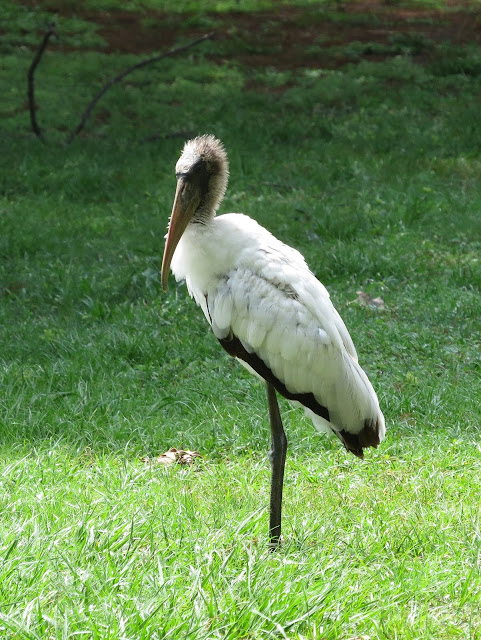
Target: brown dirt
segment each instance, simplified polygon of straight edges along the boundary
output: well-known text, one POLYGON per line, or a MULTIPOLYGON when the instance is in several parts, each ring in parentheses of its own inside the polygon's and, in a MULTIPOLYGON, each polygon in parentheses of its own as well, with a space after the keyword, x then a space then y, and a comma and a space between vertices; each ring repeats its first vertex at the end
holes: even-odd
MULTIPOLYGON (((399 7, 387 0, 363 0, 343 3, 338 0, 331 12, 284 6, 275 10, 250 13, 201 14, 209 26, 197 26, 201 20, 191 16, 169 14, 148 10, 137 13, 122 11, 83 10, 80 2, 73 10, 70 0, 43 0, 41 6, 64 16, 76 16, 99 25, 98 32, 107 42, 106 52, 146 54, 162 51, 174 47, 181 37, 183 41, 196 38, 213 30, 221 53, 212 55, 212 59, 220 62, 231 61, 257 67, 264 66, 285 69, 301 67, 336 67, 359 58, 336 50, 339 46, 355 42, 388 45, 398 36, 416 38, 422 42, 449 43, 460 45, 471 43, 481 44, 481 12, 473 10, 473 6, 453 1, 450 9, 446 11, 399 7)), ((383 59, 398 52, 394 49, 386 52, 367 46, 360 56, 372 60, 383 59)), ((429 47, 420 47, 416 54, 419 63, 429 56, 429 47)), ((39 5, 38 1, 27 2, 21 4, 39 5)))

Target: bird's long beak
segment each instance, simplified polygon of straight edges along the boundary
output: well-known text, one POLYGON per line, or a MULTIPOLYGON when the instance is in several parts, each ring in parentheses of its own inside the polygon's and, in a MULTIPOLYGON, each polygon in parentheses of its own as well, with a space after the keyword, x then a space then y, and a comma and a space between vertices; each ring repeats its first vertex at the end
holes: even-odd
POLYGON ((167 289, 167 285, 170 266, 175 250, 185 230, 200 202, 201 197, 198 189, 186 179, 181 177, 178 180, 176 192, 167 234, 163 257, 161 272, 161 282, 164 293, 167 289))

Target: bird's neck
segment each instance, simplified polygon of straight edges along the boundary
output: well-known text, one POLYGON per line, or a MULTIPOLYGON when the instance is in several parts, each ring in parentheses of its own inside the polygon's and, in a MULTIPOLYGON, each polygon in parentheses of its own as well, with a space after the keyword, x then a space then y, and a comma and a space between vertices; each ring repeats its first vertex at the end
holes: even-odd
POLYGON ((207 183, 207 187, 202 196, 200 203, 195 212, 190 223, 197 224, 207 225, 213 221, 217 211, 226 191, 227 183, 227 177, 224 173, 212 175, 207 183))
POLYGON ((202 225, 209 225, 214 220, 216 213, 212 206, 212 203, 208 201, 202 200, 199 206, 196 210, 189 224, 202 225))

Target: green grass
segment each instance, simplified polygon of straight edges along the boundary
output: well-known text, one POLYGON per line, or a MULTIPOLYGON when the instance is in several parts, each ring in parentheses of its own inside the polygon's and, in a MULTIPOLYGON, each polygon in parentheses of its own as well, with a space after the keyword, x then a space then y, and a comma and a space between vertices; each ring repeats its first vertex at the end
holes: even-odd
POLYGON ((134 56, 108 56, 99 52, 47 53, 37 73, 38 120, 49 143, 43 146, 31 133, 25 103, 25 75, 33 53, 21 48, 0 58, 3 103, 0 136, 0 505, 0 636, 13 639, 237 638, 471 640, 481 638, 480 420, 481 166, 479 53, 474 49, 437 49, 424 67, 413 63, 408 50, 389 62, 359 64, 332 71, 314 68, 294 72, 213 64, 204 54, 223 43, 210 43, 181 58, 135 73, 105 96, 82 135, 66 148, 61 142, 100 83, 138 59, 134 56), (386 441, 361 462, 315 431, 300 412, 281 402, 289 441, 284 507, 284 545, 277 554, 267 553, 268 429, 264 389, 221 350, 183 286, 170 282, 167 296, 160 291, 159 276, 163 239, 175 189, 174 166, 185 137, 161 137, 180 130, 215 133, 224 140, 231 159, 231 183, 221 211, 245 211, 305 254, 344 318, 380 398, 389 429, 386 441), (195 468, 163 468, 141 461, 173 446, 197 449, 204 456, 195 468), (384 298, 386 310, 374 310, 355 303, 358 289, 384 298))

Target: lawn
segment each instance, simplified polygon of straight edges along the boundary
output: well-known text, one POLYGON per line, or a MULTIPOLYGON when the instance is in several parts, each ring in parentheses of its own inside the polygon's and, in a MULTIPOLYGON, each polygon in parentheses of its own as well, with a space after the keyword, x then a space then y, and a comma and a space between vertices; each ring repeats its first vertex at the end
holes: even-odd
POLYGON ((72 3, 9 3, 0 61, 0 341, 0 636, 11 639, 175 639, 444 640, 481 638, 481 126, 481 56, 479 44, 462 37, 459 24, 475 33, 480 20, 474 6, 443 11, 443 2, 380 5, 380 12, 305 1, 268 18, 269 2, 264 3, 262 18, 243 3, 204 3, 203 11, 157 14, 167 3, 125 3, 146 47, 134 52, 112 0, 75 9, 72 3), (301 411, 281 402, 289 444, 284 498, 283 545, 277 553, 268 553, 269 429, 264 388, 221 350, 184 286, 171 280, 165 296, 158 282, 164 237, 175 189, 174 166, 186 138, 208 131, 223 139, 230 157, 231 180, 221 211, 243 211, 304 253, 315 275, 326 285, 353 338, 386 415, 387 439, 361 462, 315 430, 301 411), (136 71, 106 92, 81 134, 68 147, 63 143, 92 97, 110 77, 151 55, 152 29, 166 23, 166 49, 212 31, 221 35, 182 54, 136 71), (61 40, 50 44, 36 72, 36 113, 46 144, 31 132, 26 99, 26 74, 51 12, 56 13, 61 40), (193 466, 155 464, 155 457, 172 447, 199 451, 193 466), (307 39, 289 55, 272 47, 276 30, 288 42, 287 18, 307 39), (316 36, 316 29, 345 34, 332 42, 316 36), (384 306, 363 303, 358 291, 383 300, 384 306), (248 13, 232 16, 233 4, 248 13))

